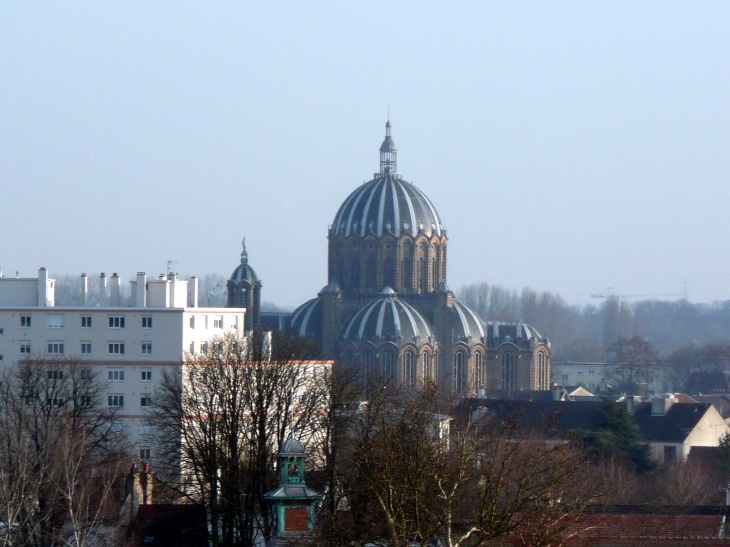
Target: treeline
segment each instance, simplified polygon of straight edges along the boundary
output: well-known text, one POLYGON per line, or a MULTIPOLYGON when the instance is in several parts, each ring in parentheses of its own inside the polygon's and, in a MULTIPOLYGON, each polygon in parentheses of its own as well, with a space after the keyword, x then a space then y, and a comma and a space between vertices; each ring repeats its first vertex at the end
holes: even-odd
POLYGON ((513 321, 521 319, 536 328, 542 335, 551 337, 554 360, 601 361, 606 358, 606 352, 618 339, 638 336, 649 339, 663 357, 684 346, 693 345, 721 344, 730 340, 730 301, 702 304, 692 303, 685 300, 671 301, 648 300, 630 303, 617 297, 611 297, 598 305, 589 304, 582 307, 568 304, 560 295, 546 291, 539 292, 526 287, 520 291, 482 282, 462 287, 457 294, 460 300, 472 308, 485 320, 498 321, 513 321))

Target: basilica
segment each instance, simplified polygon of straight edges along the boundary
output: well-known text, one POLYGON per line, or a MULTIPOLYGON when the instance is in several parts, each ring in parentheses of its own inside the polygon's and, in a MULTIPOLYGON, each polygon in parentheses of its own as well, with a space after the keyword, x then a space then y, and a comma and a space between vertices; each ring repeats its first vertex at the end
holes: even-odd
MULTIPOLYGON (((417 386, 430 381, 461 396, 481 394, 488 390, 549 390, 550 368, 550 343, 533 328, 521 322, 486 322, 457 298, 447 285, 447 232, 434 205, 420 189, 405 180, 397 169, 397 150, 388 120, 385 138, 380 148, 380 169, 371 180, 362 184, 347 197, 337 211, 328 233, 328 283, 315 298, 301 305, 281 325, 297 336, 312 338, 319 343, 323 357, 334 359, 338 365, 351 367, 365 374, 374 373, 399 384, 417 386)), ((229 282, 229 306, 244 306, 251 310, 251 326, 260 326, 259 302, 261 283, 249 265, 245 250, 240 264, 229 282)))

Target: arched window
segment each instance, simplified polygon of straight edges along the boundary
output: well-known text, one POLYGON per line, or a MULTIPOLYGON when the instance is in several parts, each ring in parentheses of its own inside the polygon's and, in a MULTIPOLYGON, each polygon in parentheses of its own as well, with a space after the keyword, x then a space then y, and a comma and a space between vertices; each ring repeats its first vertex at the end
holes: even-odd
POLYGON ((486 368, 482 358, 482 354, 480 351, 476 351, 474 355, 475 382, 475 388, 486 388, 486 368))
POLYGON ((338 263, 336 278, 338 282, 345 288, 346 283, 345 272, 345 261, 344 257, 340 257, 338 263))
POLYGON ((414 386, 416 382, 417 372, 417 365, 414 353, 410 351, 406 351, 404 355, 404 383, 409 386, 414 386))
POLYGON ((351 350, 347 352, 346 357, 346 365, 348 366, 352 366, 354 363, 354 357, 353 350, 352 352, 351 350))
POLYGON ((423 292, 427 292, 428 286, 428 271, 426 267, 426 258, 419 258, 419 289, 423 292))
POLYGON ((466 357, 464 352, 458 351, 455 356, 454 384, 454 388, 457 394, 462 394, 466 392, 467 386, 467 370, 466 357))
POLYGON ((509 352, 504 352, 502 359, 502 390, 510 390, 514 389, 514 372, 513 355, 509 352))
POLYGON ((548 389, 546 376, 545 355, 543 352, 539 352, 538 355, 537 390, 544 390, 548 389))
POLYGON ((432 281, 434 289, 440 282, 440 278, 438 271, 438 262, 436 258, 432 258, 432 281))
POLYGON ((422 378, 424 382, 427 380, 432 380, 431 371, 431 359, 429 351, 424 351, 422 355, 422 378))
POLYGON ((357 258, 353 258, 351 264, 351 271, 350 271, 352 287, 356 289, 360 286, 360 272, 359 261, 357 258))
POLYGON ((376 276, 377 272, 375 259, 371 257, 372 258, 368 258, 366 265, 366 284, 368 288, 374 289, 376 286, 376 276))
POLYGON ((394 264, 392 258, 388 257, 384 260, 383 281, 383 285, 393 288, 395 287, 395 279, 394 264))
POLYGON ((394 356, 392 352, 386 351, 383 355, 383 370, 385 382, 393 378, 395 370, 394 369, 394 356))
POLYGON ((408 289, 412 288, 412 260, 408 257, 403 258, 403 286, 408 289))

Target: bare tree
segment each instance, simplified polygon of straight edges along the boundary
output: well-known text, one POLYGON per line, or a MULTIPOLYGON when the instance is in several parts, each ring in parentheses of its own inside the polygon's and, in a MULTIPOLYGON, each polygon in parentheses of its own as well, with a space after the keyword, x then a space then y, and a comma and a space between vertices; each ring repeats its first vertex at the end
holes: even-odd
POLYGON ((327 408, 326 393, 326 368, 311 360, 315 349, 305 340, 277 337, 271 343, 259 332, 252 339, 231 333, 209 342, 207 351, 198 355, 187 355, 182 368, 165 373, 153 399, 150 442, 155 447, 157 478, 189 500, 204 506, 209 517, 210 540, 212 545, 237 545, 252 546, 270 534, 272 516, 263 495, 276 484, 275 455, 289 434, 306 442, 317 439, 318 421, 327 408))
POLYGON ((450 417, 444 411, 451 408, 449 401, 442 400, 435 389, 428 388, 418 392, 400 391, 389 387, 374 393, 362 408, 348 411, 349 425, 340 435, 339 481, 346 494, 333 515, 324 518, 316 541, 320 544, 338 545, 378 539, 392 546, 429 545, 436 537, 450 547, 479 546, 509 535, 526 545, 557 545, 562 539, 561 534, 576 521, 584 504, 594 499, 595 492, 576 464, 581 455, 566 443, 547 442, 537 431, 517 431, 514 420, 502 421, 486 413, 477 419, 450 417))
POLYGON ((0 543, 7 545, 75 545, 81 547, 93 539, 98 545, 102 528, 108 526, 106 509, 113 499, 114 486, 121 477, 121 462, 125 449, 125 439, 112 411, 101 405, 104 386, 90 368, 72 359, 56 360, 39 359, 26 362, 4 372, 0 389, 0 483, 0 543))

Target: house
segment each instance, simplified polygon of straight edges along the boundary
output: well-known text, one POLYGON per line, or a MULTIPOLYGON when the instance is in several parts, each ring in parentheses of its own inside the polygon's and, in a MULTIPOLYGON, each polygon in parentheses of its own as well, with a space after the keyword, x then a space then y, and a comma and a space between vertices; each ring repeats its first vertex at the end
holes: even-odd
POLYGON ((705 446, 718 446, 720 438, 724 435, 730 433, 730 427, 711 403, 682 403, 672 394, 654 395, 648 402, 631 405, 635 407, 633 415, 643 437, 651 446, 653 459, 662 462, 686 461, 692 447, 705 446))

